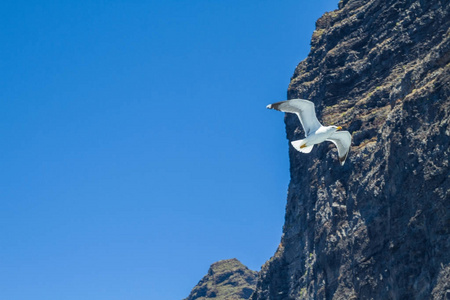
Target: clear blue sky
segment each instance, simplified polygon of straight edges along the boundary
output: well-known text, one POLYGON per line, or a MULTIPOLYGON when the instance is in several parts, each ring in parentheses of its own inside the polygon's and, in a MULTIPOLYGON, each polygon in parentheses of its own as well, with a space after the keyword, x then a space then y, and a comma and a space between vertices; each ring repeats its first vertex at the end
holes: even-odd
POLYGON ((207 271, 210 264, 218 260, 236 257, 255 271, 275 252, 281 236, 289 175, 288 155, 282 114, 265 109, 267 104, 285 99, 287 87, 296 65, 306 57, 316 19, 325 12, 337 8, 337 0, 265 0, 73 1, 6 1, 0 3, 0 293, 0 299, 13 300, 183 299, 207 271))

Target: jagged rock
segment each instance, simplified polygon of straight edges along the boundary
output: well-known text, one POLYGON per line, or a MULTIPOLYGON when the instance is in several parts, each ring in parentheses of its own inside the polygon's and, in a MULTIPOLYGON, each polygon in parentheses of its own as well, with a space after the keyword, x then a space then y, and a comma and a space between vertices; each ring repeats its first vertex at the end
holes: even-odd
MULTIPOLYGON (((353 134, 353 144, 345 165, 341 167, 337 161, 335 147, 322 143, 308 155, 299 153, 289 146, 291 181, 289 187, 284 228, 280 245, 274 256, 262 267, 253 300, 275 299, 450 299, 450 188, 449 171, 450 127, 450 2, 434 0, 427 1, 415 0, 345 0, 340 2, 338 10, 326 14, 318 20, 311 42, 311 53, 297 66, 288 90, 288 97, 310 99, 316 104, 319 119, 325 124, 341 125, 353 134)), ((304 138, 297 116, 287 114, 285 120, 288 141, 304 138)))
POLYGON ((249 299, 253 292, 256 284, 257 272, 250 270, 236 259, 231 259, 227 260, 223 260, 212 264, 208 272, 193 289, 190 294, 185 300, 194 300, 213 299, 234 300, 249 299))

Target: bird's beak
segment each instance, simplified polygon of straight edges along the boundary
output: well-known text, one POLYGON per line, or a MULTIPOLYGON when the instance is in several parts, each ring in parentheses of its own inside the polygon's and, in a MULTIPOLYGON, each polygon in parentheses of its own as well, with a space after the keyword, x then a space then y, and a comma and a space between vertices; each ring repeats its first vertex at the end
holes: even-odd
POLYGON ((338 125, 337 130, 342 130, 342 128, 343 127, 339 126, 338 125))

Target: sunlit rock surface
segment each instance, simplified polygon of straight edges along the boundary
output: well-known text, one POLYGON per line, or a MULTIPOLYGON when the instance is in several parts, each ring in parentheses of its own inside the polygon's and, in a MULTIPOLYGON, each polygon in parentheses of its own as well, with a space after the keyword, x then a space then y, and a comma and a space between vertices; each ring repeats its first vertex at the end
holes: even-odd
POLYGON ((254 291, 257 277, 257 272, 250 270, 236 259, 232 259, 228 260, 223 260, 212 264, 208 272, 198 284, 194 287, 189 296, 184 300, 201 300, 206 299, 229 300, 234 300, 249 299, 254 291))

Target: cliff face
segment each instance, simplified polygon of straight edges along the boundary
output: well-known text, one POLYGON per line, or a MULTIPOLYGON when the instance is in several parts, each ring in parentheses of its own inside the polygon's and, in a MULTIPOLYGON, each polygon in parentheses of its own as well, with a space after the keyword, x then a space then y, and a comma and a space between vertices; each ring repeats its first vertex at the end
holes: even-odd
POLYGON ((193 289, 190 294, 185 300, 221 299, 226 300, 234 300, 249 299, 255 288, 257 276, 257 272, 250 270, 239 262, 237 259, 230 259, 228 260, 223 260, 212 264, 208 272, 193 289))
MULTIPOLYGON (((291 183, 289 187, 284 228, 280 245, 274 256, 262 267, 253 299, 450 299, 450 182, 449 177, 450 115, 450 2, 442 0, 367 0, 341 0, 338 10, 326 14, 319 19, 312 37, 310 54, 296 69, 288 90, 288 97, 309 99, 315 103, 319 119, 326 125, 340 125, 352 133, 353 144, 345 165, 340 167, 336 149, 331 143, 322 143, 307 155, 297 152, 289 145, 291 183)), ((296 115, 287 114, 285 120, 288 141, 303 138, 303 133, 296 115)))

